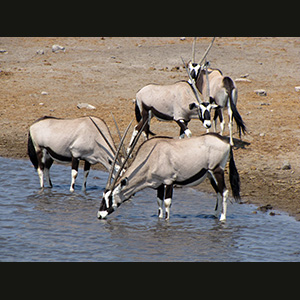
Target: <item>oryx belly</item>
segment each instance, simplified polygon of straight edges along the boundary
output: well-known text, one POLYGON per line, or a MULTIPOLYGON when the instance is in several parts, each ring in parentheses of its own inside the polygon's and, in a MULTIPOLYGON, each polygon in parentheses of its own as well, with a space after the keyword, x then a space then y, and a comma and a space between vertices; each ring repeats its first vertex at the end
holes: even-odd
POLYGON ((190 114, 195 114, 196 117, 197 114, 190 111, 189 104, 195 101, 195 97, 192 91, 187 82, 178 82, 171 85, 153 85, 155 84, 148 85, 143 88, 137 93, 136 98, 138 102, 139 107, 143 106, 149 110, 151 110, 154 116, 160 120, 174 120, 176 121, 182 119, 188 121, 191 119, 190 114))

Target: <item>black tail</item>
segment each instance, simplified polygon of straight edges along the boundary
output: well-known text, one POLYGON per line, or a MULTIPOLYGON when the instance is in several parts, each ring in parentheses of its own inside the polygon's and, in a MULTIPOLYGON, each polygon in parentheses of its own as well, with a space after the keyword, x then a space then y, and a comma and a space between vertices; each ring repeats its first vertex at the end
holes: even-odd
POLYGON ((238 202, 240 199, 240 178, 234 161, 232 148, 231 146, 230 153, 229 172, 230 183, 232 192, 234 199, 238 202))
MULTIPOLYGON (((135 111, 136 121, 139 123, 141 121, 142 117, 141 112, 137 104, 137 100, 135 100, 135 111)), ((150 134, 154 136, 157 135, 151 131, 150 132, 150 127, 148 130, 149 134, 150 134)))
POLYGON ((142 118, 142 116, 139 108, 137 104, 137 100, 135 100, 135 114, 137 123, 139 123, 142 118))
POLYGON ((28 136, 28 150, 27 154, 28 154, 30 159, 32 163, 36 170, 38 167, 38 163, 37 154, 34 147, 33 142, 29 131, 28 136))
POLYGON ((243 131, 243 134, 247 134, 245 133, 247 132, 245 124, 234 103, 232 97, 232 92, 235 87, 234 86, 231 78, 227 77, 223 77, 223 82, 229 96, 229 99, 231 108, 235 122, 236 122, 239 133, 239 137, 241 138, 241 131, 243 131))

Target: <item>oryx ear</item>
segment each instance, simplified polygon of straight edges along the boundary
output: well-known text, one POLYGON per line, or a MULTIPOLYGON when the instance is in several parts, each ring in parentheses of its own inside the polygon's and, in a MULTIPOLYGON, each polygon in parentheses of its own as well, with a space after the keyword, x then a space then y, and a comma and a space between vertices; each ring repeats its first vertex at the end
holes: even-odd
POLYGON ((124 185, 125 187, 128 183, 128 179, 126 176, 121 182, 121 189, 124 185))
POLYGON ((200 106, 196 103, 194 102, 190 104, 189 105, 189 109, 192 110, 195 108, 198 108, 200 106))

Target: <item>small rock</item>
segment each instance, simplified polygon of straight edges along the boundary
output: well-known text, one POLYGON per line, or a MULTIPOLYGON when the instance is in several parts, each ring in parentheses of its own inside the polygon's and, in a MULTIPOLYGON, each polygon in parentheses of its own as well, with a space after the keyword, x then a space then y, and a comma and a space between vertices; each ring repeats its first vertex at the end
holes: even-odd
POLYGON ((255 93, 260 96, 267 96, 267 92, 265 90, 261 89, 256 89, 258 90, 254 90, 255 93))
POLYGON ((246 78, 250 75, 247 73, 243 75, 240 75, 241 78, 246 78))
POLYGON ((40 55, 44 55, 44 50, 42 49, 38 49, 36 52, 36 54, 40 55))
POLYGON ((264 137, 265 135, 265 133, 260 133, 260 135, 259 133, 260 137, 264 137))
POLYGON ((52 48, 52 52, 57 53, 60 51, 66 52, 65 51, 65 47, 63 47, 59 45, 53 45, 52 48))
POLYGON ((41 95, 48 95, 48 92, 44 91, 43 92, 42 90, 41 95))
POLYGON ((288 161, 284 161, 284 162, 281 167, 282 170, 287 170, 291 169, 291 166, 289 162, 288 161))
POLYGON ((78 109, 80 109, 84 108, 93 110, 97 108, 96 107, 87 103, 78 103, 77 106, 78 109))
POLYGON ((187 39, 185 37, 181 37, 180 40, 183 41, 187 39))
POLYGON ((0 49, 0 53, 7 54, 8 53, 7 50, 3 49, 0 49))
POLYGON ((262 206, 257 208, 257 210, 259 210, 263 212, 267 212, 269 210, 273 209, 272 205, 270 204, 266 204, 268 205, 262 206))
POLYGON ((296 86, 295 89, 296 92, 300 92, 300 86, 296 86))

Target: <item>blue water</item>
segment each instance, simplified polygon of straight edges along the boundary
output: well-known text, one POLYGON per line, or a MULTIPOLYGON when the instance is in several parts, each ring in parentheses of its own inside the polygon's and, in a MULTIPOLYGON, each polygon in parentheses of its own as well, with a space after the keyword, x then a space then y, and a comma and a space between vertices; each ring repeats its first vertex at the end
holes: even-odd
POLYGON ((83 170, 79 170, 74 194, 69 192, 71 173, 70 166, 53 165, 51 169, 53 189, 45 188, 43 192, 39 187, 38 175, 28 160, 5 159, 0 157, 0 261, 300 261, 300 222, 282 212, 271 217, 269 213, 257 212, 254 205, 228 204, 227 221, 223 223, 213 217, 216 196, 197 191, 191 188, 175 189, 169 221, 158 219, 157 214, 156 192, 150 189, 137 193, 133 199, 123 204, 106 220, 98 220, 96 217, 108 173, 91 170, 85 193, 80 190, 83 170))

